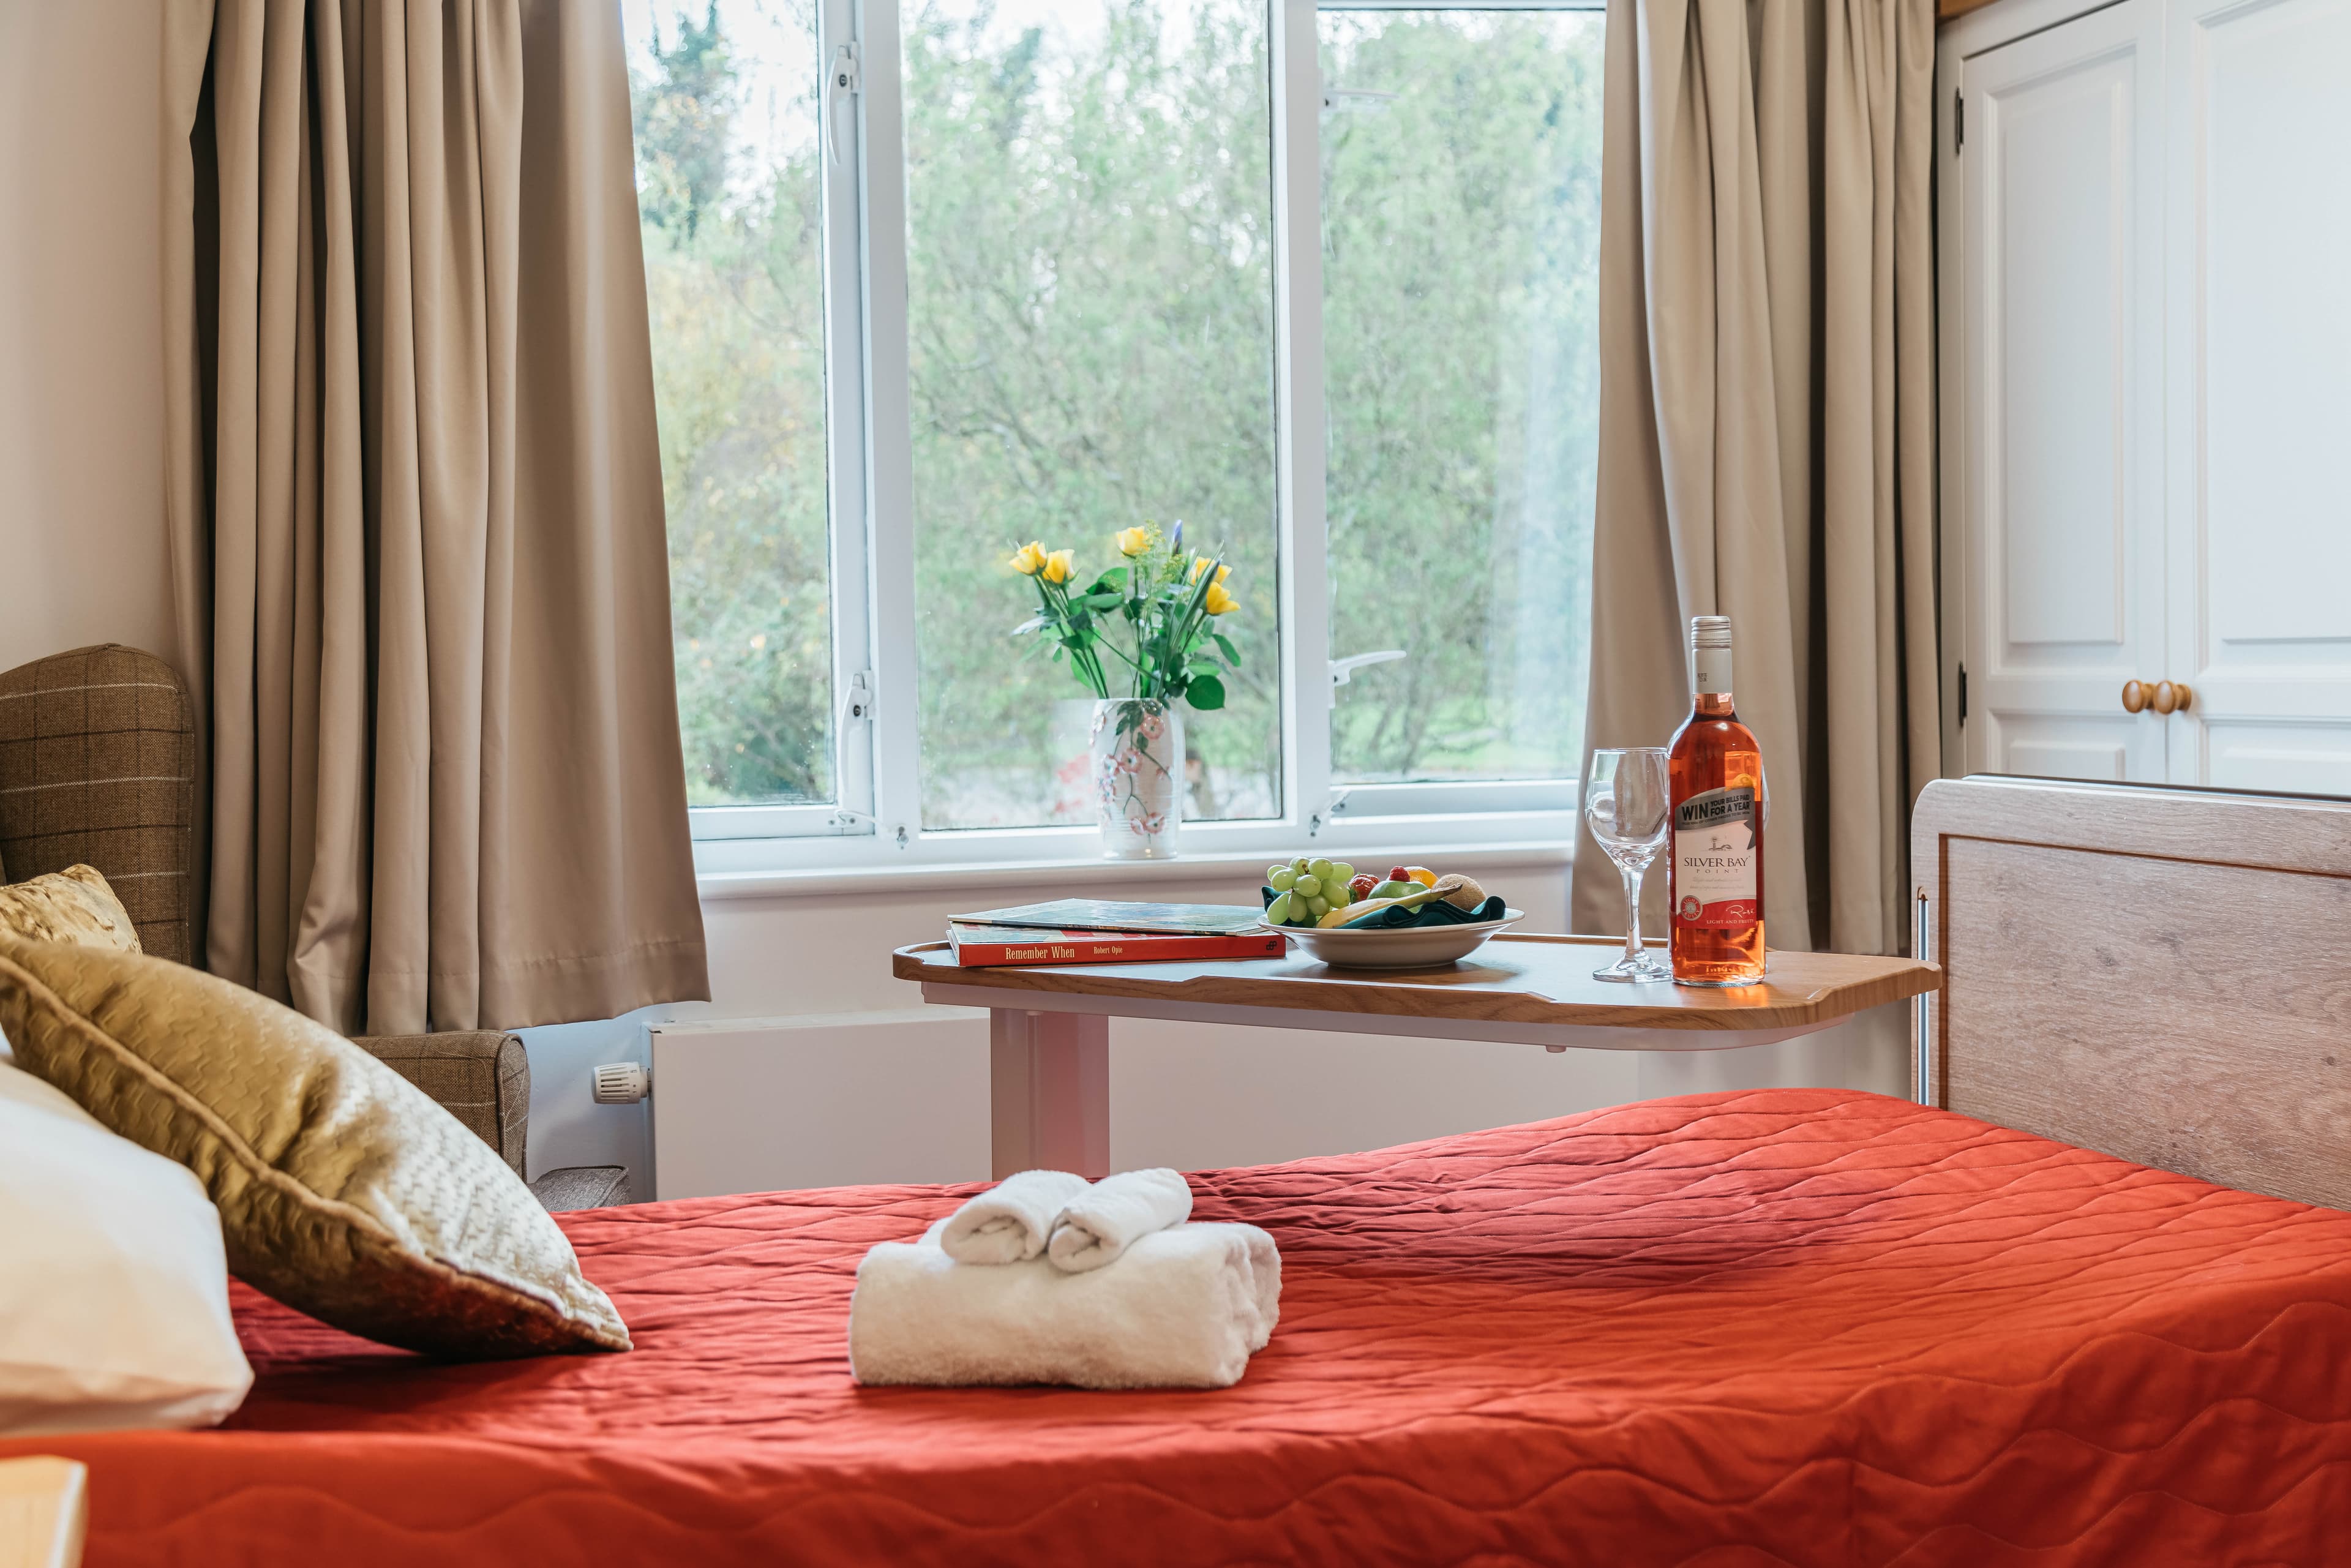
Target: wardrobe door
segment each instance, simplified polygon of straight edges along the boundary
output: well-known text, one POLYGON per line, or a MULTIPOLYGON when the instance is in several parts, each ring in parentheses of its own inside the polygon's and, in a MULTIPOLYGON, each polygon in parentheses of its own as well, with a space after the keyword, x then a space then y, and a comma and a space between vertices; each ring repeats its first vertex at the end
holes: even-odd
POLYGON ((1959 502, 1966 556, 1964 761, 1969 769, 2149 782, 2165 778, 2164 722, 2152 713, 2126 711, 2125 683, 2160 677, 2165 655, 2162 422, 2162 0, 2127 0, 1965 60, 1959 77, 1963 133, 1958 146, 1963 277, 1956 304, 1964 311, 1959 502))
POLYGON ((2171 676, 2189 684, 2193 701, 2168 723, 2172 782, 2351 794, 2351 0, 2172 0, 2168 47, 2168 267, 2169 298, 2171 676))

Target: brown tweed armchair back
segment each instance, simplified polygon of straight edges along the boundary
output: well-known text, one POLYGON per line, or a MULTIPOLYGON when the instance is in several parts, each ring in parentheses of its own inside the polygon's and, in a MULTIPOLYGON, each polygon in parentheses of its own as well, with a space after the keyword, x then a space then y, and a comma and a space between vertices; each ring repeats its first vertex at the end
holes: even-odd
POLYGON ((131 916, 145 951, 183 963, 191 958, 193 919, 194 732, 189 695, 176 669, 154 655, 118 644, 103 644, 53 655, 0 674, 0 880, 23 880, 84 862, 99 869, 131 916))
MULTIPOLYGON (((0 881, 20 881, 84 862, 101 873, 131 915, 145 952, 178 962, 191 962, 194 928, 194 716, 187 686, 174 667, 154 655, 117 643, 61 653, 0 674, 0 881)), ((498 1152, 519 1176, 526 1170, 529 1077, 525 1047, 510 1033, 484 1030, 358 1040, 354 1041, 422 1089, 498 1152)))

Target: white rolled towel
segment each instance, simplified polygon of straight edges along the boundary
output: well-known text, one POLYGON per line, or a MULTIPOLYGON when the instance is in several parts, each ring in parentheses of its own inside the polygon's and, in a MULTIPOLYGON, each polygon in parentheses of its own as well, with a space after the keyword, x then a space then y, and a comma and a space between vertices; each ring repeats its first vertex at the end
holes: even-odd
POLYGON ((1229 1386, 1240 1378, 1249 1355, 1264 1346, 1278 1321, 1281 1269, 1271 1237, 1252 1225, 1189 1224, 1145 1235, 1128 1246, 1120 1268, 1067 1274, 1041 1259, 1004 1267, 977 1268, 958 1264, 935 1245, 936 1228, 921 1242, 877 1244, 860 1263, 848 1336, 852 1371, 860 1384, 942 1385, 1057 1384, 1100 1389, 1229 1386))
POLYGON ((1072 1273, 1098 1270, 1117 1260, 1141 1237, 1184 1223, 1191 1214, 1192 1196, 1186 1179, 1176 1171, 1162 1167, 1129 1171, 1107 1177, 1065 1201, 1052 1225, 1047 1252, 1054 1266, 1072 1273))
POLYGON ((945 1251, 958 1261, 976 1264, 1008 1264, 1038 1257, 1046 1249, 1057 1217, 1068 1204, 1084 1193, 1090 1185, 1084 1177, 1067 1172, 1040 1169, 1019 1172, 968 1200, 946 1220, 939 1237, 945 1251))

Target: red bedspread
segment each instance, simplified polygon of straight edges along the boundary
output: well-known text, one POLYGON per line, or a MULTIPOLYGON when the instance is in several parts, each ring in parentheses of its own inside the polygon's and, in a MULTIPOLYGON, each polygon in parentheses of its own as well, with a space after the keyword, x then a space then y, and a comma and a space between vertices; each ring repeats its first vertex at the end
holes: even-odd
POLYGON ((126 1564, 950 1563, 2310 1563, 2351 1559, 2351 1215, 2244 1195, 1876 1095, 1779 1090, 1664 1101, 1363 1155, 1196 1176, 1199 1218, 1248 1219, 1273 1231, 1286 1260, 1280 1329, 1236 1389, 1215 1393, 860 1390, 848 1377, 843 1333, 855 1260, 876 1239, 912 1237, 968 1189, 874 1187, 674 1203, 565 1217, 590 1275, 611 1291, 636 1332, 636 1353, 445 1368, 360 1343, 247 1295, 240 1313, 260 1380, 229 1431, 15 1442, 92 1464, 92 1568, 126 1564))

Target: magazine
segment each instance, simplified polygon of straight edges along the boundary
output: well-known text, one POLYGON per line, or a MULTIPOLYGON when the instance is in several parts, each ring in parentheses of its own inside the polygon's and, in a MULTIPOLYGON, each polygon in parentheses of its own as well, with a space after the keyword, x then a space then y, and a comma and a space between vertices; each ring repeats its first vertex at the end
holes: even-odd
POLYGON ((953 923, 1064 931, 1101 931, 1153 934, 1215 936, 1238 935, 1263 927, 1262 909, 1253 906, 1138 903, 1068 899, 951 916, 953 923))

